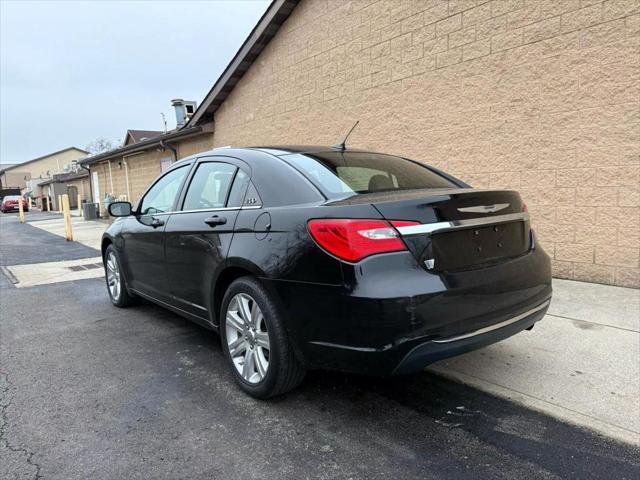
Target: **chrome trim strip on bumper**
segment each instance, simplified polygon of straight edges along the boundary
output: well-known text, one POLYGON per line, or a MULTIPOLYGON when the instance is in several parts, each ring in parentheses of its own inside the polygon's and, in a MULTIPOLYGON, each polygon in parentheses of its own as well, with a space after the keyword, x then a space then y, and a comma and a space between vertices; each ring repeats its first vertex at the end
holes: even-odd
POLYGON ((516 221, 529 221, 529 213, 514 213, 510 214, 461 220, 455 220, 449 221, 400 227, 396 228, 401 235, 408 235, 425 234, 430 235, 436 233, 455 230, 471 228, 478 226, 506 223, 516 221))
POLYGON ((545 308, 549 305, 551 300, 550 299, 537 306, 521 314, 499 323, 482 328, 468 333, 436 340, 432 340, 433 343, 449 343, 484 334, 504 327, 523 319, 545 308))

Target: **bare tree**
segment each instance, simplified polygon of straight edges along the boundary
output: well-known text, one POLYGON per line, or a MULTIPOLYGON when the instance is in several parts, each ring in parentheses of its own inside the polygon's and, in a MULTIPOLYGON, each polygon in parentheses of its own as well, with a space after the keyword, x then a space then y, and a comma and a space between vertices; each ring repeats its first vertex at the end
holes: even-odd
POLYGON ((116 147, 115 146, 112 141, 103 137, 98 137, 87 145, 84 149, 93 154, 97 154, 112 150, 116 147))

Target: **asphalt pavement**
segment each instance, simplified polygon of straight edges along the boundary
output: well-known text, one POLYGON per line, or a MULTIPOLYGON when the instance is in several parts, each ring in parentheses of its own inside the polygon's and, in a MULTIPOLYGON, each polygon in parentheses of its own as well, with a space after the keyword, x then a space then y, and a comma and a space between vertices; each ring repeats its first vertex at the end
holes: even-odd
MULTIPOLYGON (((640 472, 640 450, 432 373, 385 379, 312 371, 299 389, 271 401, 252 400, 235 387, 223 359, 217 335, 147 302, 126 310, 111 307, 102 278, 86 279, 18 289, 0 273, 0 478, 95 479, 175 478, 408 479, 455 478, 510 479, 601 478, 636 479, 640 472)), ((97 253, 93 248, 68 244, 60 237, 28 225, 19 225, 14 215, 0 218, 0 266, 95 257, 97 253)))

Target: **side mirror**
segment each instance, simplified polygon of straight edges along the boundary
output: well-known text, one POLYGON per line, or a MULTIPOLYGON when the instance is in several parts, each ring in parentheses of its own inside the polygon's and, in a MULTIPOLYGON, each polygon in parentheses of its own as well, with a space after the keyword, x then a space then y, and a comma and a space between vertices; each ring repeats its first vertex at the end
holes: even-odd
POLYGON ((108 208, 108 212, 110 216, 117 217, 126 217, 132 215, 132 207, 131 203, 123 201, 118 201, 109 204, 108 208))

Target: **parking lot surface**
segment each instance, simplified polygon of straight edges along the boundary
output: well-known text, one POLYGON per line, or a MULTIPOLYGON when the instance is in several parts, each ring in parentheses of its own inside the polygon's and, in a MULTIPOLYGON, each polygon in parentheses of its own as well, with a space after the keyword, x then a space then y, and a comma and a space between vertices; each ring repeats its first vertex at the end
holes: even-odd
MULTIPOLYGON (((118 478, 320 478, 324 479, 431 478, 605 478, 638 478, 640 450, 431 372, 409 377, 382 379, 313 371, 298 390, 271 401, 256 401, 237 390, 223 360, 217 335, 147 302, 126 310, 111 307, 101 277, 16 288, 10 277, 0 274, 0 473, 3 478, 118 478)), ((97 251, 27 224, 19 225, 13 215, 0 218, 0 265, 14 265, 96 258, 97 251)))

